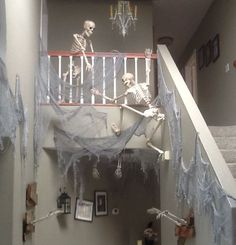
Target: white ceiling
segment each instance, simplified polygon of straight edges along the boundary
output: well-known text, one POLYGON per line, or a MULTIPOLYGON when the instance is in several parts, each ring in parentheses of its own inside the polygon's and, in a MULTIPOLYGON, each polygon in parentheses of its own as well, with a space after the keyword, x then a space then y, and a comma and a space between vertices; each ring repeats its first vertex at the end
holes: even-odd
POLYGON ((156 28, 157 38, 163 36, 170 36, 174 38, 173 44, 169 48, 173 56, 176 61, 178 60, 185 47, 190 40, 210 6, 214 0, 153 0, 154 8, 154 20, 156 28))

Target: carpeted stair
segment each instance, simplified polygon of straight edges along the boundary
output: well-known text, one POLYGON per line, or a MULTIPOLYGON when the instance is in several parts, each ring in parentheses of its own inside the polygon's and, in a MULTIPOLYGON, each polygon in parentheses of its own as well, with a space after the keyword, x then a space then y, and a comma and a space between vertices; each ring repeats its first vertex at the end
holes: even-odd
POLYGON ((236 179, 236 126, 209 126, 209 128, 226 162, 234 178, 236 179))

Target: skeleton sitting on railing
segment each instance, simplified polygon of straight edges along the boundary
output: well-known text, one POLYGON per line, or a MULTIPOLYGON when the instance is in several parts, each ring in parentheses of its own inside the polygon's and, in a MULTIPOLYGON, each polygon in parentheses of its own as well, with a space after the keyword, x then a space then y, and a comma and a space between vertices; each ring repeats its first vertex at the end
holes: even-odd
MULTIPOLYGON (((160 154, 160 158, 164 153, 164 159, 165 157, 164 151, 163 151, 156 147, 151 143, 152 138, 159 127, 165 118, 165 115, 159 112, 159 109, 155 106, 151 104, 151 95, 149 91, 148 86, 150 84, 144 83, 135 83, 134 79, 134 75, 131 73, 126 73, 122 76, 122 80, 123 84, 127 87, 127 90, 122 94, 116 97, 112 98, 108 97, 101 93, 96 89, 95 88, 91 89, 91 93, 101 96, 104 98, 113 102, 117 102, 119 99, 128 95, 131 95, 134 99, 137 104, 141 104, 140 103, 142 100, 148 108, 148 109, 143 112, 142 112, 131 107, 125 104, 121 104, 121 107, 127 109, 147 118, 151 117, 158 121, 157 125, 156 126, 152 131, 151 135, 147 139, 147 143, 146 141, 147 146, 148 146, 156 151, 160 154)), ((121 119, 120 126, 118 126, 114 123, 111 125, 112 129, 118 137, 119 133, 120 135, 122 121, 121 119)))
MULTIPOLYGON (((92 66, 88 61, 87 57, 85 53, 87 46, 87 41, 89 44, 91 52, 94 52, 92 42, 89 38, 92 35, 95 28, 95 24, 93 21, 87 20, 84 23, 84 30, 82 34, 78 34, 78 33, 73 34, 74 40, 72 45, 71 52, 74 54, 80 52, 82 52, 83 56, 85 60, 86 66, 86 70, 90 71, 92 70, 92 66)), ((72 64, 72 78, 76 79, 79 80, 80 68, 77 64, 76 66, 73 59, 72 64)), ((63 81, 65 82, 70 72, 70 65, 68 65, 68 70, 64 73, 63 74, 63 81)))
POLYGON ((134 99, 137 104, 140 104, 142 100, 143 101, 145 105, 149 107, 149 109, 148 109, 143 112, 141 112, 127 105, 123 104, 121 106, 137 113, 145 117, 151 117, 157 119, 164 119, 165 116, 159 112, 159 109, 151 104, 151 95, 149 91, 148 84, 146 83, 135 83, 134 79, 134 75, 131 73, 126 73, 122 76, 122 80, 123 84, 127 87, 127 90, 122 94, 116 97, 112 98, 106 96, 101 93, 96 89, 95 88, 91 89, 91 93, 101 96, 108 100, 112 102, 116 102, 121 98, 131 95, 134 99))

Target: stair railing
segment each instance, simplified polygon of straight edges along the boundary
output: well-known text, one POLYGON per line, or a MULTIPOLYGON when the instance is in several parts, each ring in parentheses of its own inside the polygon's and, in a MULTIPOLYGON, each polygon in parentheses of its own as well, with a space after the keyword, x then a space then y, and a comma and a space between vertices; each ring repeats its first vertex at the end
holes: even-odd
MULTIPOLYGON (((63 86, 59 85, 58 91, 58 102, 64 104, 75 104, 75 96, 80 99, 76 103, 83 104, 85 103, 83 93, 83 85, 85 81, 86 64, 82 53, 73 54, 67 51, 48 51, 48 60, 49 64, 53 64, 54 69, 57 71, 59 78, 63 79, 63 73, 68 69, 68 75, 67 79, 70 86, 69 93, 69 98, 66 102, 62 97, 62 87, 63 86), (76 59, 80 70, 80 75, 79 77, 80 89, 78 85, 75 92, 73 90, 73 72, 72 68, 74 59, 76 59), (65 67, 65 64, 67 64, 68 68, 65 67)), ((157 57, 157 54, 152 54, 149 59, 144 53, 120 53, 123 59, 122 70, 123 74, 127 72, 130 72, 134 74, 136 84, 137 82, 143 82, 150 83, 150 67, 153 67, 155 61, 157 57)), ((93 53, 89 52, 85 54, 90 60, 93 67, 96 61, 95 57, 100 57, 102 60, 102 70, 103 78, 102 85, 103 95, 106 96, 106 92, 108 85, 105 78, 106 64, 106 59, 113 58, 113 76, 112 80, 113 86, 112 96, 116 98, 120 85, 120 81, 117 81, 117 72, 115 64, 117 57, 117 53, 107 52, 99 52, 93 53)), ((91 93, 90 104, 97 104, 95 96, 91 93)), ((50 90, 50 75, 48 75, 48 81, 47 85, 49 94, 50 90)), ((94 78, 96 75, 92 69, 92 87, 94 84, 94 78)), ((102 104, 107 104, 109 103, 104 97, 102 100, 102 104)), ((125 97, 122 103, 127 104, 127 98, 125 97)), ((50 103, 50 99, 48 95, 47 99, 47 103, 50 103)))

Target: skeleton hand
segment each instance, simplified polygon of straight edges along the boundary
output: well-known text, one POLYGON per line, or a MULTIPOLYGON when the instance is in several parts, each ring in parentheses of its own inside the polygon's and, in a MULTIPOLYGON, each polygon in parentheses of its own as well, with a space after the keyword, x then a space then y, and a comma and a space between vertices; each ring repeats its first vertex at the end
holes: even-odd
POLYGON ((86 63, 86 71, 91 71, 93 67, 92 66, 90 63, 86 63))
POLYGON ((99 92, 100 91, 95 88, 93 88, 89 91, 93 94, 96 95, 101 95, 99 96, 103 95, 99 92))

